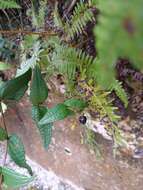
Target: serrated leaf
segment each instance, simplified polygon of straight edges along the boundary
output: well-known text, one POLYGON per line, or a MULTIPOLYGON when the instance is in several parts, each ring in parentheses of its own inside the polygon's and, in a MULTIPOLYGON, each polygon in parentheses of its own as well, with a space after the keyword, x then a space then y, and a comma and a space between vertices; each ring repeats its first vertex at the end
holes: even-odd
POLYGON ((1 173, 2 171, 3 178, 3 182, 7 187, 14 188, 18 188, 26 185, 34 180, 34 177, 33 176, 31 177, 26 176, 16 172, 13 170, 9 168, 5 167, 0 167, 1 173))
POLYGON ((0 127, 0 141, 3 141, 7 139, 8 137, 6 132, 5 129, 4 129, 0 127))
POLYGON ((42 119, 40 120, 38 124, 41 125, 42 125, 55 122, 55 121, 64 119, 69 116, 74 114, 74 112, 69 109, 68 108, 66 105, 59 103, 61 104, 58 104, 54 107, 50 109, 48 109, 46 113, 42 119))
POLYGON ((32 84, 31 86, 30 99, 33 105, 38 105, 44 102, 48 96, 48 89, 46 84, 42 76, 41 71, 38 65, 36 65, 34 69, 33 76, 32 84))
POLYGON ((16 100, 18 101, 24 94, 28 87, 28 83, 31 78, 31 70, 28 70, 26 73, 16 78, 10 80, 1 84, 0 89, 0 98, 4 100, 16 100))
POLYGON ((46 150, 48 148, 51 142, 52 138, 52 132, 53 124, 52 123, 48 123, 50 124, 42 125, 37 124, 37 126, 40 132, 43 142, 43 144, 46 150))
POLYGON ((33 106, 32 109, 32 117, 33 119, 36 123, 37 127, 39 130, 41 137, 43 141, 44 147, 47 149, 48 148, 50 143, 51 143, 52 133, 53 123, 51 123, 44 125, 39 125, 38 123, 40 119, 44 116, 47 111, 47 110, 48 109, 43 106, 33 106))
POLYGON ((10 136, 8 142, 8 150, 11 157, 14 162, 19 166, 27 169, 30 174, 31 175, 32 175, 32 171, 30 166, 26 163, 25 154, 25 150, 22 142, 20 138, 15 134, 14 134, 10 136))
POLYGON ((71 98, 73 99, 66 100, 64 103, 65 105, 69 107, 69 109, 72 109, 74 111, 82 111, 86 106, 87 108, 87 103, 85 101, 78 99, 71 98))
POLYGON ((42 106, 32 106, 32 119, 36 122, 38 122, 46 113, 48 109, 46 107, 42 106))

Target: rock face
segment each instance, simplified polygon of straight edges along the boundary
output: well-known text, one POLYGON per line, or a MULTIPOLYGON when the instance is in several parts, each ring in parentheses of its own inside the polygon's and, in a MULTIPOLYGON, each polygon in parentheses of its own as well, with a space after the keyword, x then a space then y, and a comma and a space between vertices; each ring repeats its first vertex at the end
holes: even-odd
MULTIPOLYGON (((132 162, 129 165, 129 162, 121 160, 117 160, 113 158, 112 153, 111 145, 106 142, 106 144, 102 143, 103 156, 102 159, 97 159, 95 154, 91 154, 89 148, 85 145, 81 143, 81 132, 82 128, 79 126, 75 127, 73 131, 71 126, 76 122, 76 118, 68 119, 56 123, 54 128, 53 135, 52 143, 47 151, 43 148, 39 134, 37 129, 34 123, 31 118, 31 109, 30 104, 27 99, 24 98, 22 102, 16 106, 18 107, 13 106, 5 113, 6 121, 7 126, 10 133, 16 132, 22 139, 25 145, 26 152, 29 158, 36 162, 40 165, 47 170, 53 171, 55 174, 65 180, 68 180, 75 184, 80 188, 87 190, 143 190, 143 170, 142 163, 138 161, 132 162)), ((57 103, 63 101, 63 97, 51 97, 49 106, 57 103)), ((65 190, 62 187, 61 190, 65 190)))
MULTIPOLYGON (((26 186, 20 188, 19 190, 24 190, 31 189, 31 186, 33 190, 71 190, 84 190, 81 188, 77 188, 79 187, 75 185, 70 182, 71 181, 66 180, 66 181, 59 177, 51 171, 48 171, 46 170, 38 164, 27 157, 26 158, 27 162, 32 168, 33 173, 34 175, 34 179, 31 183, 26 186)), ((20 168, 13 162, 9 156, 7 156, 6 162, 6 166, 17 172, 22 174, 28 176, 28 173, 26 169, 20 168)), ((3 157, 5 153, 5 143, 0 142, 0 166, 3 165, 3 157)))

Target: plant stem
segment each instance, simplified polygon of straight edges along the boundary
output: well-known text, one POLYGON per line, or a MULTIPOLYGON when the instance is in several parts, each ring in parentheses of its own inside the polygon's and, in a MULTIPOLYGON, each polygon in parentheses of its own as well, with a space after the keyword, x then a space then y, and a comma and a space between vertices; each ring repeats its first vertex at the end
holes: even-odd
POLYGON ((77 1, 78 0, 72 0, 72 2, 71 2, 69 7, 68 8, 66 12, 66 15, 71 11, 77 1))
POLYGON ((0 34, 9 35, 15 35, 19 34, 30 35, 34 35, 49 36, 53 36, 57 35, 57 34, 51 31, 30 31, 18 29, 16 30, 0 30, 0 34))
MULTIPOLYGON (((5 118, 2 106, 2 104, 0 101, 0 106, 2 117, 4 128, 7 134, 8 137, 8 130, 6 125, 5 118)), ((7 154, 8 141, 6 141, 6 145, 5 150, 4 158, 2 166, 4 166, 6 162, 7 154)), ((2 186, 1 188, 2 182, 2 173, 0 176, 0 190, 2 190, 2 186)))

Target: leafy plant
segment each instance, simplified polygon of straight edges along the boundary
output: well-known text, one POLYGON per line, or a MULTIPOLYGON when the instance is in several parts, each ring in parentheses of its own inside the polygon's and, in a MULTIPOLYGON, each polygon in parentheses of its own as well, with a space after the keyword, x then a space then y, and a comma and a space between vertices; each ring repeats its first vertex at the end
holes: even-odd
MULTIPOLYGON (((66 117, 71 115, 74 113, 71 109, 75 108, 82 110, 85 106, 86 104, 80 100, 73 99, 68 101, 66 101, 62 104, 58 104, 58 105, 50 109, 40 105, 47 99, 48 93, 48 89, 44 80, 42 76, 41 71, 39 65, 35 61, 35 59, 32 60, 28 66, 28 70, 24 68, 24 73, 21 69, 21 74, 14 78, 1 84, 0 89, 0 95, 1 101, 8 100, 14 100, 18 101, 22 98, 28 87, 28 84, 31 79, 31 75, 33 76, 31 86, 30 99, 33 105, 32 114, 32 116, 38 128, 42 138, 45 148, 49 148, 48 147, 51 141, 52 133, 53 122, 59 120, 66 118, 66 117), (31 66, 35 66, 32 73, 31 66)), ((1 105, 1 110, 5 129, 0 128, 0 140, 7 140, 8 142, 8 150, 11 157, 14 162, 19 166, 28 169, 29 172, 32 176, 32 171, 29 165, 26 163, 24 147, 22 143, 20 138, 16 135, 15 134, 11 135, 8 135, 8 132, 5 123, 2 107, 1 105)), ((7 171, 6 170, 2 168, 2 174, 4 177, 5 183, 9 185, 10 181, 11 180, 8 181, 6 174, 11 175, 12 174, 3 173, 7 171)), ((30 180, 26 177, 24 177, 26 183, 30 180)), ((17 185, 24 183, 24 181, 20 181, 17 185)), ((18 176, 15 176, 16 180, 18 176)), ((14 174, 12 175, 17 175, 17 174, 12 173, 14 174)))
POLYGON ((71 47, 67 44, 63 43, 58 37, 51 37, 48 41, 47 45, 49 46, 47 47, 52 47, 53 49, 53 50, 50 54, 49 59, 50 57, 50 62, 54 67, 57 72, 63 75, 65 79, 65 83, 67 83, 67 87, 69 87, 69 91, 73 91, 73 88, 75 80, 76 80, 77 70, 79 71, 81 75, 86 74, 83 72, 87 71, 88 73, 88 69, 92 64, 94 62, 94 58, 91 56, 90 56, 81 50, 71 47))
MULTIPOLYGON (((142 54, 143 50, 142 41, 141 42, 143 32, 142 21, 142 6, 143 4, 141 0, 136 1, 110 0, 106 1, 98 0, 81 1, 75 4, 70 18, 62 17, 59 12, 57 2, 53 13, 54 21, 54 26, 61 30, 53 37, 43 37, 41 29, 45 27, 45 19, 47 1, 32 1, 31 9, 27 10, 27 15, 32 17, 32 27, 35 32, 26 35, 21 43, 20 67, 17 70, 15 78, 5 82, 1 82, 0 87, 0 95, 1 111, 4 127, 0 129, 0 141, 7 141, 8 151, 12 159, 18 166, 26 168, 32 176, 32 171, 25 158, 25 151, 21 139, 15 134, 9 135, 5 122, 4 113, 2 106, 2 101, 19 101, 24 95, 30 83, 30 100, 32 104, 32 117, 35 122, 41 136, 45 148, 47 149, 51 143, 53 126, 55 121, 62 120, 78 112, 82 112, 86 107, 94 112, 96 110, 100 115, 100 117, 107 117, 110 126, 109 131, 115 142, 115 146, 122 143, 120 132, 117 125, 120 118, 116 113, 117 108, 113 104, 110 94, 114 91, 127 108, 128 104, 128 97, 122 86, 122 83, 116 79, 116 72, 115 68, 118 58, 128 58, 137 69, 141 70, 143 58, 142 54), (67 88, 67 94, 70 94, 70 98, 50 108, 44 105, 48 97, 48 88, 42 73, 44 62, 50 67, 53 75, 58 74, 62 75, 67 88), (94 30, 96 44, 97 54, 96 58, 88 54, 80 44, 81 36, 85 38, 87 33, 88 24, 93 24, 98 20, 94 30), (94 12, 96 10, 100 10, 96 18, 94 12)), ((3 178, 3 183, 13 188, 17 188, 32 181, 33 177, 23 176, 6 167, 4 162, 4 166, 0 167, 0 173, 3 178)), ((1 58, 5 60, 5 56, 11 58, 11 51, 13 45, 10 47, 5 39, 1 38, 0 41, 1 58)), ((4 10, 8 8, 19 8, 16 1, 10 0, 5 1, 0 0, 0 9, 4 10)), ((90 131, 87 135, 87 141, 91 141, 92 145, 96 145, 94 134, 90 131)), ((4 70, 10 67, 0 62, 0 70, 4 70)))
POLYGON ((72 38, 76 35, 77 35, 81 34, 84 30, 84 28, 89 21, 93 21, 94 20, 94 16, 93 14, 89 3, 83 3, 82 1, 78 3, 77 4, 73 12, 70 22, 70 25, 67 21, 65 28, 65 30, 68 36, 68 38, 72 38))

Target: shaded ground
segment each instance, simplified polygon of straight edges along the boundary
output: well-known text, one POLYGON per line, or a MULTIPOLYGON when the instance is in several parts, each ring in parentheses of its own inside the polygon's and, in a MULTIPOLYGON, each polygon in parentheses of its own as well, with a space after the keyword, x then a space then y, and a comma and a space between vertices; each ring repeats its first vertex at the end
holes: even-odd
MULTIPOLYGON (((16 132, 22 138, 25 145, 27 155, 34 161, 38 163, 47 170, 51 170, 58 176, 62 177, 64 180, 68 180, 80 187, 86 190, 128 190, 143 190, 143 172, 142 161, 130 160, 123 159, 117 160, 113 158, 111 144, 106 142, 100 137, 96 140, 101 140, 102 146, 102 159, 98 160, 97 159, 96 155, 91 152, 87 146, 81 143, 81 133, 82 129, 78 124, 73 131, 71 125, 75 124, 76 118, 68 119, 61 122, 56 123, 54 129, 52 143, 48 151, 45 151, 42 145, 40 137, 37 129, 34 123, 31 119, 31 109, 30 104, 28 100, 24 98, 22 102, 16 106, 12 104, 5 114, 6 118, 6 123, 10 132, 16 132)), ((48 105, 50 106, 59 102, 60 102, 64 99, 58 95, 50 95, 49 102, 52 102, 48 105)))

